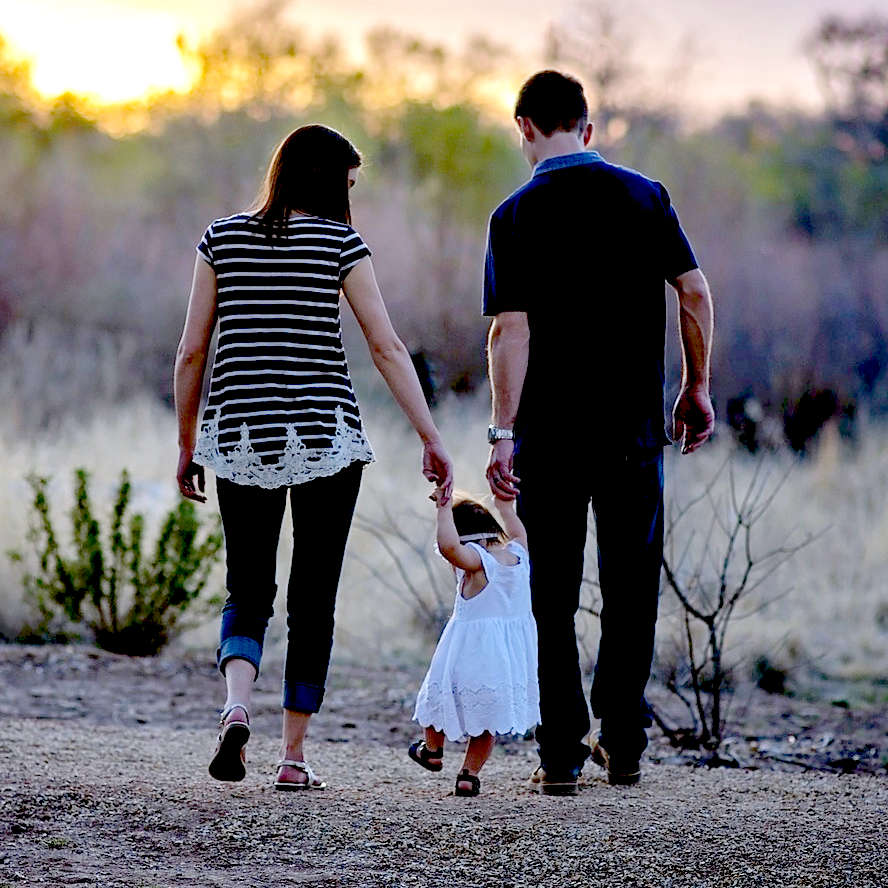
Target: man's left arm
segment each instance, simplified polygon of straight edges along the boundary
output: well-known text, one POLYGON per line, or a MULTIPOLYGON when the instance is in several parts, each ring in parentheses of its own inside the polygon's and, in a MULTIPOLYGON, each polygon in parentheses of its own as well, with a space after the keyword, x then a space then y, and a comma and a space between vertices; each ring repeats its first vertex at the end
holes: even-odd
POLYGON ((707 281, 699 267, 692 248, 665 187, 657 182, 661 207, 663 213, 660 234, 664 277, 675 290, 677 295, 682 359, 682 385, 673 410, 673 439, 681 442, 681 453, 690 453, 697 449, 711 436, 714 426, 714 412, 709 394, 710 380, 710 359, 713 331, 713 310, 712 299, 707 281))
POLYGON ((695 451, 711 436, 714 426, 714 412, 709 394, 711 349, 713 333, 713 310, 712 299, 708 284, 702 272, 696 268, 680 275, 671 282, 677 293, 680 340, 682 348, 682 379, 681 388, 673 410, 674 438, 681 441, 681 452, 685 454, 695 451))

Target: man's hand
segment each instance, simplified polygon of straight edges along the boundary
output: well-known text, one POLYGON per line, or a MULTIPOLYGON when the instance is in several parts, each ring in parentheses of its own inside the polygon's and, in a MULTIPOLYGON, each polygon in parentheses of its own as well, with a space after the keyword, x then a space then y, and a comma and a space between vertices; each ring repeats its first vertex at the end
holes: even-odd
POLYGON ((514 450, 514 441, 503 438, 492 445, 486 471, 486 475, 492 495, 498 499, 510 501, 517 498, 520 479, 513 474, 512 469, 514 450))
POLYGON ((681 453, 686 454, 696 451, 711 435, 714 428, 714 413, 708 389, 702 386, 695 386, 683 389, 676 400, 673 411, 673 440, 681 442, 681 453))
POLYGON ((186 448, 180 448, 179 460, 177 470, 177 482, 181 495, 188 499, 202 503, 206 502, 205 489, 205 481, 204 468, 193 462, 193 451, 186 448))

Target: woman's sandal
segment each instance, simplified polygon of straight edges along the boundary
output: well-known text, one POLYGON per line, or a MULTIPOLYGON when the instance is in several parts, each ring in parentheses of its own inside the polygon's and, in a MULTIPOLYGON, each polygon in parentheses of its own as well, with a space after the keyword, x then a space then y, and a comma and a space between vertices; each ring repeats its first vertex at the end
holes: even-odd
POLYGON ((424 768, 432 772, 441 772, 443 765, 443 748, 436 750, 429 748, 424 740, 420 740, 413 743, 408 749, 408 754, 410 758, 424 768), (439 761, 431 763, 430 759, 438 759, 439 761))
POLYGON ((243 780, 246 774, 245 761, 245 746, 250 737, 250 714, 243 704, 233 704, 222 711, 219 724, 221 729, 217 739, 217 743, 208 769, 210 776, 219 781, 237 782, 243 780), (246 722, 233 721, 226 724, 226 719, 236 709, 241 709, 246 717, 246 722))
POLYGON ((275 790, 287 791, 304 790, 321 790, 326 789, 327 784, 318 777, 307 763, 303 761, 299 761, 284 759, 277 762, 277 768, 279 772, 282 767, 288 767, 293 768, 302 772, 306 775, 307 780, 305 782, 283 781, 278 775, 273 784, 275 790))
POLYGON ((465 768, 457 775, 454 795, 460 797, 474 797, 479 795, 481 783, 478 777, 469 773, 465 768), (461 787, 459 783, 469 783, 472 788, 466 789, 461 787))

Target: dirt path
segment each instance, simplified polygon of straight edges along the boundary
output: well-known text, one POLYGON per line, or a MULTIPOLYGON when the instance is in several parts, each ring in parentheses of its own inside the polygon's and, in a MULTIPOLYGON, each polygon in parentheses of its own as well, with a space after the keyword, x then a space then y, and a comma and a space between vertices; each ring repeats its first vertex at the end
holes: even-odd
POLYGON ((411 731, 404 712, 415 677, 401 670, 338 669, 323 713, 314 726, 310 759, 332 785, 326 792, 281 794, 270 789, 278 723, 277 677, 260 678, 246 781, 235 785, 213 784, 204 771, 214 732, 212 711, 220 688, 210 662, 178 657, 138 662, 77 649, 0 648, 0 774, 0 885, 94 885, 103 888, 211 888, 215 886, 497 886, 716 888, 723 886, 888 886, 888 782, 881 776, 696 769, 677 765, 646 764, 643 784, 633 789, 613 789, 592 773, 577 798, 551 799, 533 793, 523 779, 535 764, 533 743, 517 741, 499 746, 484 773, 483 797, 472 801, 449 796, 459 748, 451 746, 445 775, 430 775, 409 762, 402 748, 411 731))

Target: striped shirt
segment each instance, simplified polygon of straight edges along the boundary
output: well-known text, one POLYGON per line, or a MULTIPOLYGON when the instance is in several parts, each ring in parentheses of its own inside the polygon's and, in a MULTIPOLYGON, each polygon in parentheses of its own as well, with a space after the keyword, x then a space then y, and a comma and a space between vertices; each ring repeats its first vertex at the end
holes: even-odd
POLYGON ((310 216, 295 216, 271 237, 251 214, 238 214, 212 222, 197 247, 198 254, 214 268, 217 285, 218 338, 208 398, 193 459, 233 482, 271 488, 299 483, 337 472, 354 461, 371 462, 374 455, 365 435, 342 344, 340 320, 340 290, 348 271, 370 252, 358 233, 346 224, 310 216))

